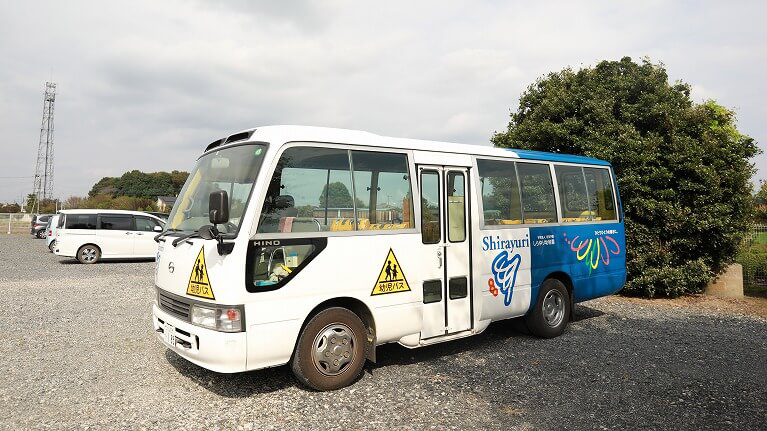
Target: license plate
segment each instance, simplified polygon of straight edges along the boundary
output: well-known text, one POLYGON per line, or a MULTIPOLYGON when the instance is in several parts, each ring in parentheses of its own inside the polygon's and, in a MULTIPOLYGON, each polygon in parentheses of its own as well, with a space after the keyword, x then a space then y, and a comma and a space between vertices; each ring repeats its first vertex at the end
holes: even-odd
POLYGON ((167 323, 165 323, 164 327, 164 331, 165 341, 172 346, 175 347, 176 345, 175 328, 171 325, 167 323))

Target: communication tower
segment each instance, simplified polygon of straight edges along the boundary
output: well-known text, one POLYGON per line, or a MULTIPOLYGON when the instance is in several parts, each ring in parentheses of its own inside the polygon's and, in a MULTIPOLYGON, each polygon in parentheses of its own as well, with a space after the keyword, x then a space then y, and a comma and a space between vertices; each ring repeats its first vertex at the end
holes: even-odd
POLYGON ((43 111, 34 181, 34 193, 36 198, 31 209, 32 212, 39 212, 40 201, 52 199, 53 195, 54 147, 54 112, 56 89, 56 83, 46 82, 45 86, 43 111))

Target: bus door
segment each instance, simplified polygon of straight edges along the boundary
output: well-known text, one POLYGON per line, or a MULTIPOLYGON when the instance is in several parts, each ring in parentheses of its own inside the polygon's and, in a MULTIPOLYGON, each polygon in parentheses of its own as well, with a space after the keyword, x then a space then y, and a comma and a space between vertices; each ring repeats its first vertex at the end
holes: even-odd
POLYGON ((423 339, 469 330, 472 326, 472 316, 470 280, 470 245, 468 175, 468 168, 419 165, 419 183, 421 198, 421 228, 424 253, 422 262, 424 279, 422 286, 423 292, 423 325, 421 335, 423 339))

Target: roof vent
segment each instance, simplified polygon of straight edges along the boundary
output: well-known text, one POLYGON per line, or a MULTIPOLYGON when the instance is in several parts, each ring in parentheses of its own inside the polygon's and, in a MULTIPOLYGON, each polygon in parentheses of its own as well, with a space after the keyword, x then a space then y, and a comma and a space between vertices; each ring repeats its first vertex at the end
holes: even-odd
POLYGON ((222 138, 211 143, 205 148, 204 152, 206 152, 214 148, 219 146, 224 142, 224 138, 222 138))
POLYGON ((225 143, 230 143, 239 141, 246 140, 253 134, 254 130, 252 131, 248 131, 235 134, 230 136, 226 139, 225 143))

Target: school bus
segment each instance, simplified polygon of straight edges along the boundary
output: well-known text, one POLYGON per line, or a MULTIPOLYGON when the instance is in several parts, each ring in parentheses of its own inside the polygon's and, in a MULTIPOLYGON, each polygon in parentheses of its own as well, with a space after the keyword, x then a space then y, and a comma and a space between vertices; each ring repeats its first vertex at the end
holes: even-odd
POLYGON ((360 131, 296 126, 267 126, 243 131, 210 143, 198 159, 175 204, 164 231, 157 236, 156 299, 152 309, 154 330, 164 346, 193 363, 216 372, 233 373, 289 364, 299 381, 316 390, 333 390, 355 382, 367 360, 376 361, 376 346, 393 342, 412 349, 482 333, 492 321, 520 317, 532 334, 549 339, 564 333, 575 303, 617 292, 626 280, 623 212, 613 170, 607 161, 578 156, 389 137, 360 131))

